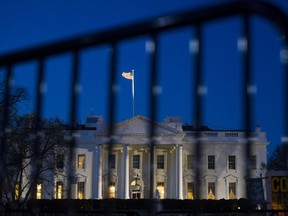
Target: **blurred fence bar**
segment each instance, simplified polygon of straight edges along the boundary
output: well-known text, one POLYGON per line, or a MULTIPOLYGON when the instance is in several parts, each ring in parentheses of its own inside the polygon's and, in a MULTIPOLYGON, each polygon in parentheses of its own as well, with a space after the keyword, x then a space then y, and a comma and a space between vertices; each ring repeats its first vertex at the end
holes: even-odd
POLYGON ((244 86, 243 91, 244 95, 243 96, 245 103, 243 112, 245 121, 244 123, 246 132, 246 141, 245 145, 246 149, 246 157, 245 157, 247 162, 246 165, 246 175, 248 179, 251 178, 250 170, 248 161, 250 160, 249 157, 251 154, 251 147, 252 145, 249 132, 251 131, 252 127, 252 93, 250 88, 252 87, 251 79, 252 75, 251 62, 251 44, 250 46, 251 41, 250 30, 249 15, 245 14, 243 16, 243 38, 241 38, 239 50, 242 52, 243 56, 243 66, 244 86))
MULTIPOLYGON (((204 87, 202 81, 203 72, 202 70, 203 58, 202 39, 203 41, 202 33, 202 29, 200 25, 196 25, 195 28, 195 39, 191 42, 195 44, 189 46, 193 46, 193 48, 190 48, 194 53, 195 62, 195 67, 191 72, 195 74, 194 80, 195 90, 194 88, 195 108, 195 118, 196 120, 195 125, 197 129, 201 126, 202 112, 202 99, 203 93, 202 91, 204 87)), ((201 179, 200 179, 202 167, 201 169, 201 142, 200 138, 201 134, 200 135, 201 131, 200 130, 196 132, 196 143, 195 147, 196 157, 196 183, 200 186, 196 187, 195 193, 197 199, 201 197, 201 179)))
POLYGON ((150 130, 150 199, 153 199, 155 196, 154 191, 155 191, 154 186, 155 185, 151 183, 154 181, 154 165, 153 167, 155 160, 154 156, 155 146, 154 136, 155 134, 154 128, 154 123, 156 118, 157 112, 157 87, 158 89, 157 77, 158 73, 157 72, 157 68, 158 46, 157 35, 153 34, 151 37, 150 41, 148 43, 148 51, 150 54, 150 77, 151 75, 150 84, 149 94, 150 96, 150 116, 152 123, 150 130))
POLYGON ((2 174, 4 171, 6 160, 6 142, 7 137, 6 133, 8 133, 8 127, 7 127, 9 119, 9 110, 8 110, 10 98, 11 83, 12 77, 12 69, 10 64, 5 67, 6 71, 5 89, 3 91, 5 92, 4 99, 4 108, 3 106, 1 107, 0 120, 1 120, 0 125, 0 130, 1 128, 0 135, 0 162, 0 177, 1 175, 0 182, 0 197, 2 197, 2 193, 3 187, 2 187, 4 180, 2 177, 3 176, 2 174))
MULTIPOLYGON (((283 60, 285 79, 284 79, 286 91, 285 92, 284 104, 285 116, 284 120, 285 130, 284 139, 286 143, 288 139, 288 116, 287 112, 288 108, 288 62, 287 58, 288 36, 288 19, 285 13, 278 8, 266 2, 256 1, 237 1, 214 6, 209 6, 195 10, 190 10, 151 19, 141 22, 104 31, 87 34, 61 41, 27 49, 21 51, 0 55, 0 67, 5 69, 6 73, 6 94, 4 107, 1 111, 0 156, 0 176, 2 176, 5 160, 6 133, 8 132, 9 112, 8 108, 9 104, 10 87, 10 82, 13 71, 13 65, 23 62, 32 61, 37 61, 39 65, 36 95, 36 112, 38 124, 41 118, 42 110, 44 74, 45 74, 44 67, 47 58, 57 54, 64 54, 71 53, 73 62, 72 62, 70 98, 71 103, 67 113, 70 113, 70 124, 71 128, 70 139, 70 161, 76 160, 73 156, 73 150, 76 144, 73 132, 73 126, 76 122, 78 109, 79 77, 81 72, 79 69, 79 53, 85 48, 100 45, 108 45, 110 48, 110 71, 106 73, 109 78, 108 98, 109 108, 109 120, 110 124, 109 131, 110 136, 109 145, 110 152, 112 151, 113 139, 113 124, 115 120, 115 112, 117 108, 115 89, 117 86, 116 78, 117 72, 118 46, 119 42, 141 36, 151 38, 147 45, 150 58, 150 87, 149 91, 150 99, 150 116, 152 124, 150 130, 150 189, 150 199, 154 198, 154 160, 154 148, 155 144, 153 139, 155 126, 154 123, 157 116, 158 69, 158 54, 157 50, 158 42, 158 34, 166 30, 175 29, 186 26, 191 27, 195 33, 195 37, 191 40, 190 47, 192 54, 192 61, 195 61, 194 68, 191 69, 195 89, 190 88, 195 97, 194 105, 195 107, 195 115, 197 118, 196 126, 200 126, 203 113, 202 95, 205 87, 202 84, 203 71, 202 70, 202 65, 204 61, 202 45, 203 38, 202 33, 202 26, 207 23, 222 18, 226 18, 238 16, 243 18, 242 57, 243 77, 245 89, 243 97, 243 108, 246 130, 250 131, 253 120, 252 110, 251 79, 252 74, 251 63, 250 33, 251 29, 249 17, 252 15, 258 15, 268 20, 278 29, 280 34, 285 36, 283 43, 284 51, 286 55, 283 60)), ((200 168, 201 144, 199 138, 196 145, 196 179, 200 185, 200 168)), ((250 144, 248 134, 246 137, 247 149, 246 154, 248 162, 250 144)), ((36 170, 39 158, 35 158, 34 164, 36 170)), ((34 151, 37 151, 37 138, 36 138, 34 151)), ((155 204, 150 210, 150 214, 154 212, 155 204)), ((70 173, 69 178, 71 183, 73 174, 74 173, 70 173)), ((0 185, 4 184, 2 178, 0 178, 0 185)), ((249 176, 249 169, 247 164, 247 176, 249 176)), ((35 176, 34 183, 36 184, 37 180, 37 176, 35 176)), ((198 190, 195 195, 200 198, 198 190)), ((2 196, 2 191, 0 186, 0 196, 2 196)), ((200 131, 196 137, 200 138, 200 131)), ((35 133, 37 135, 37 127, 35 133)))
POLYGON ((44 81, 44 61, 41 57, 39 60, 38 58, 38 69, 37 73, 38 77, 37 78, 36 91, 36 96, 35 113, 36 117, 35 121, 35 128, 33 129, 34 137, 33 149, 34 153, 35 153, 33 158, 32 159, 32 170, 33 174, 32 185, 33 185, 32 190, 32 197, 35 198, 36 196, 36 187, 38 179, 38 171, 40 168, 42 163, 40 154, 39 153, 39 132, 39 128, 42 115, 43 97, 42 85, 44 81))

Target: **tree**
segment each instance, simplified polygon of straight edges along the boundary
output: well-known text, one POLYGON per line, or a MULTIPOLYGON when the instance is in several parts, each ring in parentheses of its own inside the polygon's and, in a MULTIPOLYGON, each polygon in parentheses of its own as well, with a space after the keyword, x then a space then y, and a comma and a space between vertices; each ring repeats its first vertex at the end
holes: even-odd
POLYGON ((1 81, 3 82, 0 82, 0 156, 1 154, 0 161, 0 176, 1 174, 0 183, 0 203, 2 200, 2 194, 3 196, 2 189, 4 188, 3 181, 3 174, 6 164, 6 155, 7 137, 6 133, 8 128, 10 128, 10 120, 17 116, 18 115, 18 111, 17 106, 19 103, 24 101, 28 99, 28 94, 26 89, 21 87, 17 87, 9 89, 10 91, 11 92, 6 91, 8 90, 5 82, 1 81))
POLYGON ((27 202, 30 197, 34 197, 35 188, 36 184, 32 184, 36 174, 38 180, 37 184, 41 185, 42 194, 47 189, 48 192, 50 187, 54 188, 54 182, 56 158, 57 153, 66 151, 66 141, 64 140, 65 130, 63 122, 57 118, 51 119, 45 119, 41 120, 38 129, 37 140, 36 142, 35 127, 35 115, 24 115, 15 117, 11 123, 12 132, 7 135, 7 151, 6 164, 3 177, 4 182, 3 195, 6 202, 12 202, 16 203, 18 208, 22 204, 27 202), (35 141, 39 148, 38 155, 41 161, 35 161, 36 156, 34 149, 35 141), (34 168, 34 163, 40 162, 39 170, 34 168))
POLYGON ((8 98, 8 96, 6 90, 5 82, 0 82, 0 109, 2 112, 7 104, 8 112, 9 110, 9 115, 12 117, 17 114, 18 110, 17 107, 20 103, 29 99, 27 90, 26 89, 22 87, 18 87, 12 88, 8 98))
MULTIPOLYGON (((21 87, 15 87, 10 89, 9 96, 6 90, 5 82, 0 82, 0 107, 1 115, 0 122, 1 130, 0 151, 1 155, 0 160, 0 172, 1 176, 0 185, 0 201, 3 202, 17 204, 13 206, 19 207, 27 202, 29 198, 35 198, 36 190, 36 185, 41 184, 42 194, 45 194, 45 191, 53 191, 50 187, 54 188, 54 177, 57 176, 59 170, 55 169, 55 161, 58 154, 64 151, 67 155, 67 147, 64 139, 65 131, 65 126, 61 120, 57 118, 51 119, 38 119, 34 114, 19 115, 19 105, 23 102, 29 99, 28 94, 26 89, 21 87), (3 122, 6 118, 5 129, 3 122), (2 111, 6 111, 6 117, 4 112, 2 111)), ((49 196, 52 198, 53 194, 49 196)))
POLYGON ((288 145, 285 143, 281 143, 283 144, 278 145, 270 157, 268 161, 268 169, 271 170, 275 170, 279 171, 281 170, 283 171, 288 170, 288 145))

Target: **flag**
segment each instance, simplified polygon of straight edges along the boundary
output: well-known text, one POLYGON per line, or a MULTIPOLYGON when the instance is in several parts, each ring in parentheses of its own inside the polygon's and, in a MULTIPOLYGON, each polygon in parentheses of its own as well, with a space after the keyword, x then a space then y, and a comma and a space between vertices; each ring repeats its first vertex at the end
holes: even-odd
POLYGON ((123 72, 122 75, 124 78, 131 80, 133 80, 133 76, 132 72, 123 72))
POLYGON ((127 79, 130 80, 132 80, 131 85, 132 83, 132 99, 133 103, 132 101, 133 107, 133 117, 134 115, 134 85, 135 79, 134 74, 134 70, 130 71, 132 72, 122 72, 122 76, 127 79))

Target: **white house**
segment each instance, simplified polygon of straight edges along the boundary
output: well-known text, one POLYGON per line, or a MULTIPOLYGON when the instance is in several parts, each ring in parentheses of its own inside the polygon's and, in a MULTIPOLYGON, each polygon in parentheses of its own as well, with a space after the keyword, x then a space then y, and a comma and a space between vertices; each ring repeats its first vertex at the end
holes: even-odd
MULTIPOLYGON (((115 198, 129 199, 136 198, 150 198, 152 194, 160 198, 193 199, 197 198, 195 192, 197 188, 202 199, 237 199, 246 197, 246 167, 248 163, 251 178, 265 176, 266 148, 268 144, 265 131, 264 133, 259 126, 255 131, 249 133, 249 139, 252 145, 248 162, 246 156, 246 131, 212 130, 207 127, 195 128, 191 126, 183 126, 181 118, 173 117, 167 117, 164 122, 158 122, 154 124, 153 150, 151 146, 150 132, 151 120, 142 116, 136 116, 113 125, 113 135, 109 136, 109 127, 104 121, 102 116, 88 116, 86 120, 85 127, 77 131, 77 146, 75 152, 75 180, 72 185, 72 198, 81 199, 92 199, 115 198), (200 149, 200 163, 196 165, 196 143, 200 149), (199 167, 199 177, 197 182, 196 175, 196 167, 199 167), (152 166, 150 156, 153 152, 154 162, 152 166), (152 175, 154 188, 150 181, 152 175)), ((67 179, 65 174, 55 176, 54 198, 66 198, 64 190, 67 179)))

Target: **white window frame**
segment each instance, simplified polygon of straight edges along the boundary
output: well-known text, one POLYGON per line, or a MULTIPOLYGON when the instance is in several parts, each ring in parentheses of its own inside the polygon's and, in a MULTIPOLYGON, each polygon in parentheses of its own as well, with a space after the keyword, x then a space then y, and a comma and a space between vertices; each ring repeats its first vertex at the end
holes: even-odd
POLYGON ((230 195, 230 189, 229 191, 230 187, 230 184, 235 184, 235 199, 237 199, 237 182, 231 181, 232 182, 228 182, 227 188, 228 188, 227 192, 228 190, 227 199, 230 199, 229 193, 230 195))
POLYGON ((116 153, 114 152, 113 152, 110 154, 108 153, 107 158, 107 166, 108 170, 117 170, 117 160, 118 158, 116 153), (110 155, 113 155, 114 155, 115 159, 114 168, 110 168, 109 165, 110 165, 109 158, 110 155))
POLYGON ((165 197, 166 193, 166 185, 165 181, 157 181, 156 186, 156 188, 159 193, 159 199, 165 199, 166 195, 165 197), (163 192, 158 190, 159 187, 163 187, 163 191, 163 192), (160 184, 161 182, 161 186, 160 184), (163 182, 163 186, 162 185, 163 182))
POLYGON ((77 169, 81 170, 85 170, 86 166, 86 154, 80 153, 78 153, 77 156, 77 169), (79 157, 80 157, 83 156, 84 157, 84 161, 82 166, 80 168, 79 164, 80 165, 79 161, 79 157))
POLYGON ((237 159, 236 155, 228 155, 227 158, 227 169, 230 170, 236 170, 237 168, 237 159), (234 157, 234 168, 230 168, 230 164, 232 167, 233 163, 230 163, 230 159, 229 161, 230 157, 234 157))
POLYGON ((64 197, 64 182, 62 181, 57 181, 55 187, 55 199, 63 199, 64 197), (60 185, 62 186, 61 191, 61 197, 60 198, 58 197, 59 193, 58 188, 60 185))
POLYGON ((209 191, 210 192, 209 188, 209 184, 213 184, 214 186, 214 198, 215 196, 214 200, 218 199, 217 198, 216 189, 216 182, 212 181, 208 181, 210 182, 207 182, 207 188, 206 186, 207 190, 207 191, 206 195, 208 200, 209 191))
POLYGON ((216 163, 215 165, 216 160, 216 156, 214 155, 209 154, 208 156, 207 154, 207 170, 215 170, 216 168, 216 163), (213 156, 214 160, 213 163, 213 165, 214 163, 213 168, 209 168, 209 157, 212 156, 213 156))
POLYGON ((257 158, 258 158, 256 154, 251 155, 249 157, 249 162, 248 160, 249 165, 249 169, 254 170, 258 169, 257 168, 257 158), (252 157, 255 157, 255 165, 253 162, 253 168, 252 165, 252 159, 251 161, 252 157))
POLYGON ((158 153, 156 157, 156 168, 159 170, 165 170, 166 166, 166 160, 165 162, 166 158, 164 153, 158 153), (158 156, 163 156, 163 168, 158 168, 158 156))
POLYGON ((113 181, 109 183, 107 189, 107 198, 109 199, 118 197, 117 196, 117 190, 116 183, 117 182, 113 181), (112 190, 112 188, 114 189, 113 196, 110 195, 113 193, 109 190, 112 190))
POLYGON ((186 199, 194 200, 195 198, 195 183, 191 181, 190 181, 186 183, 186 199), (189 189, 188 185, 191 184, 192 186, 192 198, 188 198, 188 187, 189 189))
POLYGON ((86 186, 85 181, 81 181, 77 182, 77 197, 76 195, 77 199, 85 199, 85 188, 86 186), (79 193, 81 192, 80 189, 82 190, 82 189, 82 188, 78 187, 81 185, 79 184, 83 184, 83 189, 82 193, 83 191, 83 198, 79 198, 79 193))
POLYGON ((57 153, 56 156, 56 168, 60 170, 64 169, 65 163, 65 154, 63 153, 57 153), (61 166, 58 165, 61 164, 61 166))
POLYGON ((193 154, 187 154, 186 157, 186 168, 187 170, 191 170, 195 169, 195 155, 193 154), (191 158, 189 161, 188 157, 191 156, 191 158), (189 165, 190 162, 191 167, 187 166, 189 165))
POLYGON ((132 168, 135 169, 141 169, 142 162, 141 164, 142 159, 142 155, 141 154, 137 152, 138 153, 134 153, 132 156, 132 168), (134 166, 134 156, 139 156, 139 162, 138 160, 139 166, 140 167, 136 168, 134 166))

